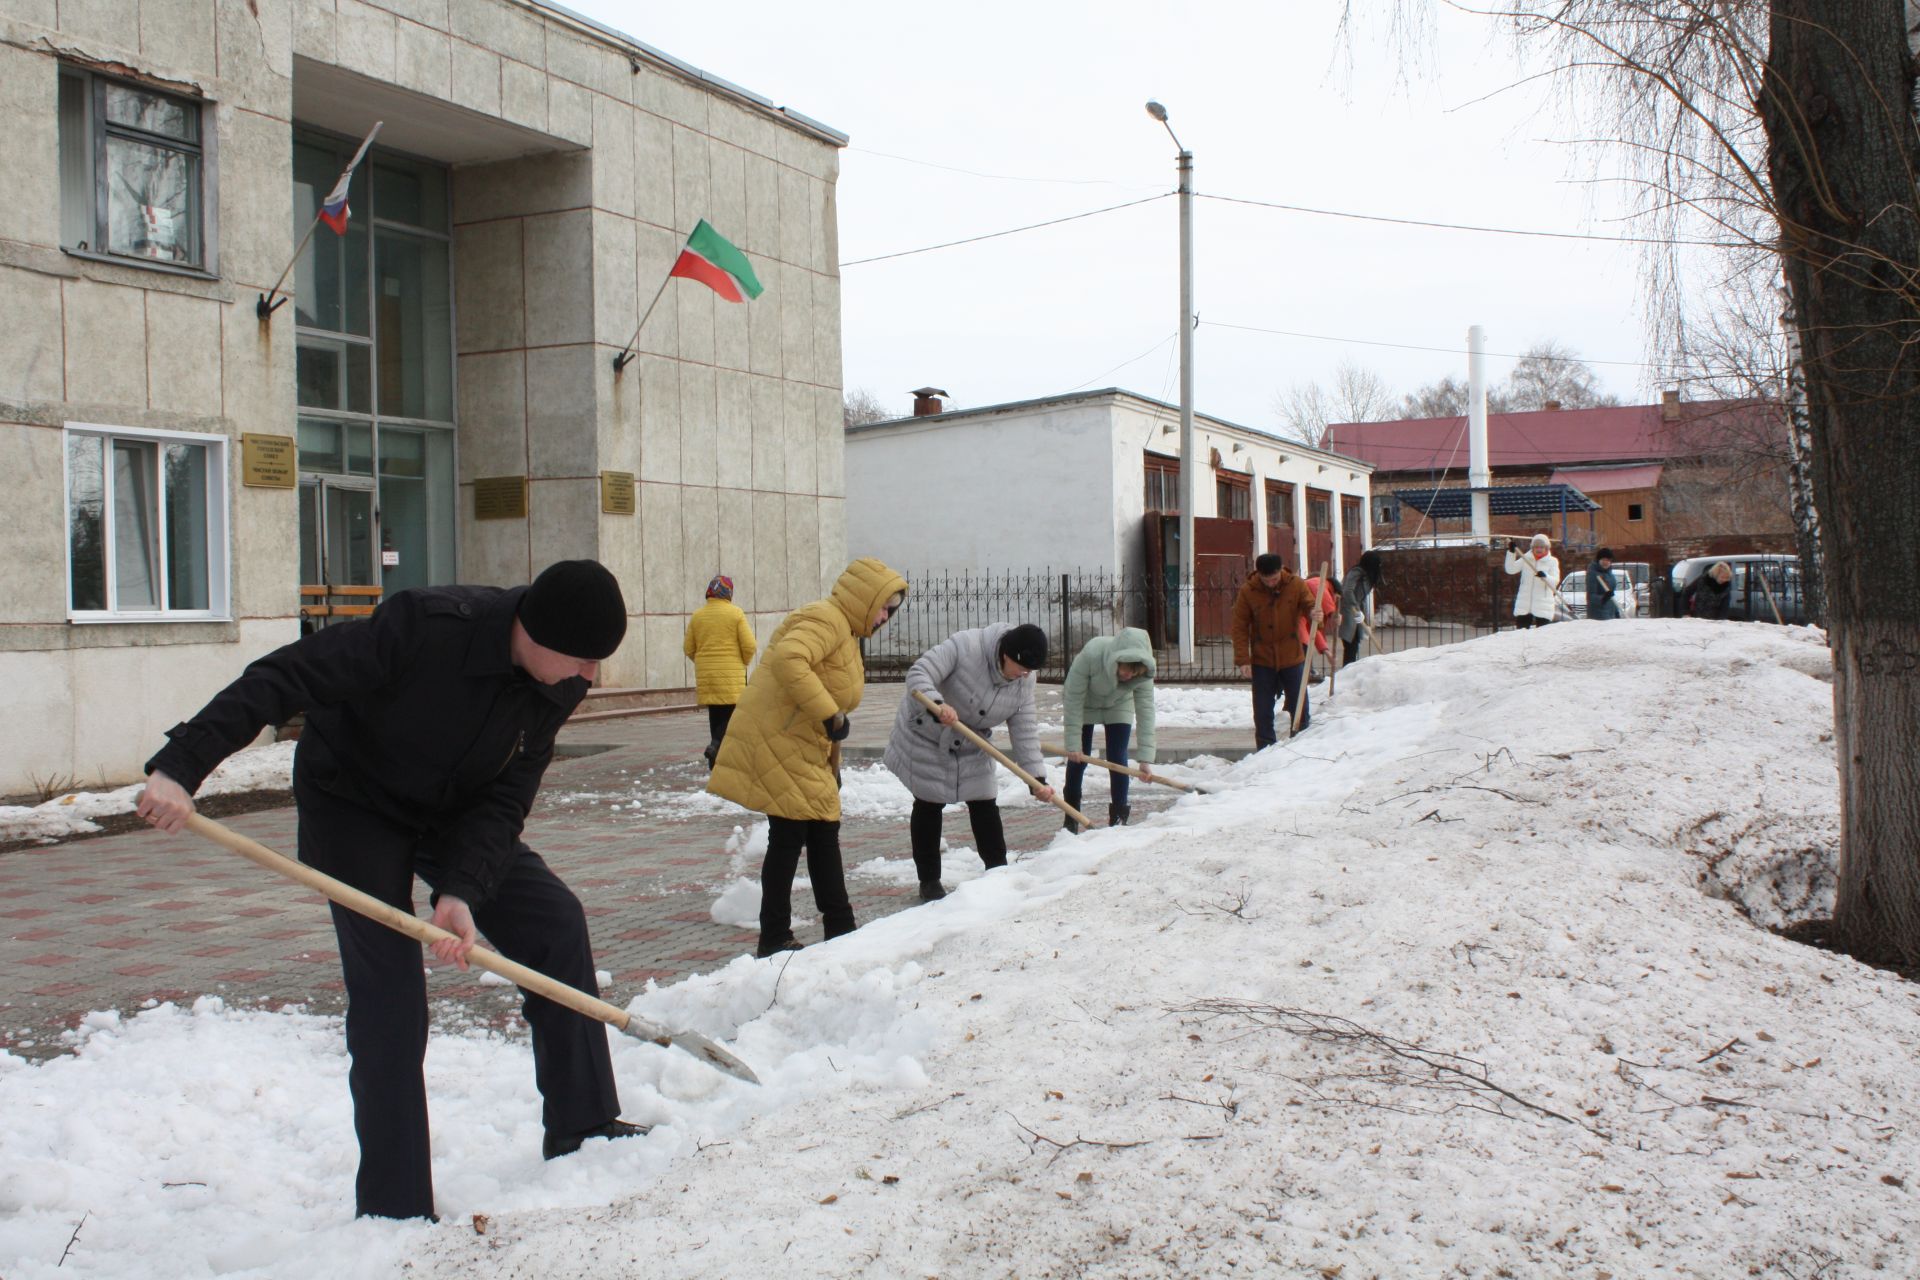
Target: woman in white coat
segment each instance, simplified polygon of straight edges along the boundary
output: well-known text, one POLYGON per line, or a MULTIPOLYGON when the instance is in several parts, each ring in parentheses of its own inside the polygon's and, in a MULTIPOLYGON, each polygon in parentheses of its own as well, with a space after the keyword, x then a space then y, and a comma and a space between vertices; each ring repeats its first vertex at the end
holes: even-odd
POLYGON ((1545 534, 1535 534, 1526 554, 1519 554, 1517 541, 1509 540, 1506 545, 1505 573, 1519 575, 1520 580, 1512 610, 1517 627, 1526 628, 1553 622, 1557 589, 1561 579, 1561 570, 1557 558, 1552 555, 1550 540, 1545 534))
MULTIPOLYGON (((1034 670, 1046 663, 1047 638, 1039 626, 999 624, 958 632, 921 656, 906 673, 906 688, 883 761, 914 797, 910 823, 912 850, 924 901, 946 896, 939 878, 942 811, 947 804, 966 801, 977 849, 988 869, 1006 864, 1006 843, 996 799, 998 787, 994 761, 953 728, 957 722, 988 738, 996 725, 1006 724, 1011 739, 1007 754, 1045 783, 1034 709, 1034 670), (933 711, 912 696, 918 690, 939 704, 933 711)), ((1051 800, 1053 788, 1044 785, 1034 794, 1051 800)))

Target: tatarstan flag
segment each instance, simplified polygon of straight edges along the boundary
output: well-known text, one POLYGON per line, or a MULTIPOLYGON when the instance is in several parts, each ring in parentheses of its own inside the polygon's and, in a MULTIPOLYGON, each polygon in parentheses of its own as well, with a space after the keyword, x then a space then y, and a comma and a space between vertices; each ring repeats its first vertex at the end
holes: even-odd
POLYGON ((727 301, 738 303, 758 297, 764 290, 746 256, 702 219, 697 224, 669 275, 698 281, 707 285, 727 301))

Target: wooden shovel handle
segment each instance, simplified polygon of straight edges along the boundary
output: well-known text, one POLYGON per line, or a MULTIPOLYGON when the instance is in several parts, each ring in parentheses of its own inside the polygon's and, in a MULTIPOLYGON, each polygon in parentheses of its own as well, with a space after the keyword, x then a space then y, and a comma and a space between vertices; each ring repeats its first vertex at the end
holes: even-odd
MULTIPOLYGON (((270 870, 310 888, 346 908, 429 945, 455 935, 255 841, 197 813, 187 818, 187 828, 270 870)), ((468 963, 501 976, 521 987, 596 1020, 626 1031, 634 1019, 624 1010, 477 945, 467 954, 468 963)), ((669 1032, 643 1036, 664 1045, 672 1043, 669 1032)))
MULTIPOLYGON (((1135 768, 1092 755, 1086 755, 1086 763, 1146 782, 1169 786, 1184 791, 1195 790, 1191 785, 1157 774, 1146 774, 1135 768)), ((1068 754, 1067 748, 1060 744, 1042 744, 1043 751, 1064 756, 1068 754)))
MULTIPOLYGON (((1037 792, 1044 784, 962 722, 957 720, 951 727, 1013 773, 1037 792)), ((1064 801, 1056 792, 1051 801, 1058 808, 1077 823, 1089 828, 1094 825, 1078 810, 1064 801)), ((916 689, 909 692, 929 710, 936 713, 942 705, 916 689)))

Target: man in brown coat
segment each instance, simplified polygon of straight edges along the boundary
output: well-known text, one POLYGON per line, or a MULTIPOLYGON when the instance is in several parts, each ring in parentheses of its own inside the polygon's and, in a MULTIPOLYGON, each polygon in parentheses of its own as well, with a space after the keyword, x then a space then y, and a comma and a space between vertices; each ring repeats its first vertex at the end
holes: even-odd
MULTIPOLYGON (((1306 698, 1304 683, 1307 656, 1299 634, 1303 619, 1310 629, 1323 621, 1322 608, 1302 578, 1285 568, 1279 555, 1268 553, 1257 557, 1254 570, 1239 591, 1232 609, 1232 636, 1235 659, 1242 675, 1252 679, 1256 750, 1275 743, 1274 706, 1276 696, 1282 696, 1290 723, 1296 700, 1306 698)), ((1310 709, 1302 706, 1301 728, 1310 724, 1310 709)))

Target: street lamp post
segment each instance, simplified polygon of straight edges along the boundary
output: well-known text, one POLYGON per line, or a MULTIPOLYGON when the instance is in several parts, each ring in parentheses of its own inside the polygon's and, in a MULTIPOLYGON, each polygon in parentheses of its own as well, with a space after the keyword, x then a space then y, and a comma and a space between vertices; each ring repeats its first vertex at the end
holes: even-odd
POLYGON ((1194 528, 1197 459, 1195 455, 1193 417, 1193 306, 1192 156, 1171 129, 1166 108, 1155 100, 1146 102, 1146 111, 1164 126, 1176 145, 1179 201, 1180 287, 1179 357, 1180 361, 1180 522, 1179 526, 1180 560, 1178 588, 1178 655, 1182 665, 1194 662, 1195 549, 1194 528))

